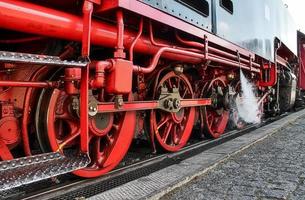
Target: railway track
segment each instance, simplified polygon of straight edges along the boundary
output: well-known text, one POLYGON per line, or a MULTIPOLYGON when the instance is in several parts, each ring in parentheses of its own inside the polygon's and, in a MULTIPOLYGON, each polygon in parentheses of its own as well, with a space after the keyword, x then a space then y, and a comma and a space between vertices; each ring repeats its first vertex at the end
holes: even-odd
POLYGON ((119 186, 142 177, 169 166, 178 163, 183 160, 198 154, 206 150, 250 132, 260 127, 265 126, 290 114, 288 113, 279 116, 270 118, 258 125, 250 125, 241 130, 234 130, 228 132, 218 139, 200 141, 193 139, 190 144, 177 153, 167 153, 154 155, 145 153, 146 149, 141 149, 143 151, 140 160, 138 156, 142 153, 137 152, 139 149, 132 149, 120 166, 116 169, 102 177, 94 179, 81 179, 71 175, 66 175, 33 184, 19 188, 0 195, 0 199, 23 199, 27 200, 38 199, 52 199, 57 200, 86 198, 119 186))

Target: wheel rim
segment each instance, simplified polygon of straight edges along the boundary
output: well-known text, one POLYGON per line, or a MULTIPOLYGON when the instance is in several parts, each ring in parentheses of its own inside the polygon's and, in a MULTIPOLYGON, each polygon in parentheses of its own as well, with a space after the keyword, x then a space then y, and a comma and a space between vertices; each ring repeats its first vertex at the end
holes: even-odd
MULTIPOLYGON (((217 138, 221 136, 224 132, 228 123, 229 117, 229 111, 226 110, 223 105, 221 100, 215 104, 214 102, 212 106, 208 106, 202 107, 200 109, 200 115, 201 123, 202 123, 201 127, 203 127, 202 131, 205 136, 209 138, 217 138)), ((220 99, 224 98, 224 94, 222 94, 226 87, 226 83, 222 80, 219 78, 212 81, 211 81, 209 85, 202 90, 201 97, 209 97, 214 96, 211 98, 216 99, 220 99), (217 94, 215 95, 215 90, 217 94)))
MULTIPOLYGON (((195 119, 195 108, 182 108, 179 112, 175 113, 170 113, 165 111, 159 110, 155 110, 151 111, 150 120, 151 130, 154 134, 157 140, 159 145, 165 150, 173 152, 177 151, 186 145, 192 131, 195 119)), ((189 99, 193 98, 193 91, 190 83, 185 75, 177 75, 173 72, 169 72, 164 76, 158 84, 154 91, 154 99, 158 99, 160 94, 161 88, 165 86, 170 92, 174 88, 178 88, 178 90, 182 99, 189 99)))
MULTIPOLYGON (((88 178, 101 176, 116 167, 126 154, 132 141, 135 125, 135 112, 120 112, 122 113, 109 114, 104 124, 97 124, 95 119, 89 118, 89 155, 91 159, 91 163, 86 168, 73 172, 75 174, 79 176, 88 178)), ((47 106, 42 106, 40 110, 46 115, 39 115, 41 119, 46 119, 43 123, 45 128, 45 132, 52 151, 57 151, 64 144, 64 150, 71 149, 79 149, 80 145, 79 143, 80 127, 79 119, 76 112, 71 108, 72 97, 66 95, 64 91, 56 89, 50 92, 46 92, 43 97, 44 102, 48 102, 47 106)), ((130 99, 132 97, 127 97, 126 100, 130 99)))

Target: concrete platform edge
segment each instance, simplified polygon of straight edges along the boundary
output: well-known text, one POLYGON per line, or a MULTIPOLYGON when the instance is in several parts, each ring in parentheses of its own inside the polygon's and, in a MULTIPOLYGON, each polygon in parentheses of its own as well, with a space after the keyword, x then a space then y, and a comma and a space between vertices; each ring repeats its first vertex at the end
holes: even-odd
MULTIPOLYGON (((227 160, 231 157, 247 149, 261 141, 262 141, 276 133, 279 130, 285 127, 286 126, 291 124, 303 116, 305 116, 305 110, 302 110, 283 118, 278 121, 274 122, 269 125, 266 126, 268 126, 276 124, 278 126, 276 127, 270 131, 267 130, 265 135, 262 137, 249 144, 244 146, 240 149, 230 154, 229 154, 222 159, 203 170, 190 176, 185 178, 184 180, 180 180, 178 183, 174 184, 170 187, 169 187, 165 190, 152 194, 147 197, 147 199, 151 200, 155 200, 159 199, 163 196, 177 188, 181 187, 196 178, 205 174, 212 169, 216 167, 220 164, 227 160)), ((240 137, 244 137, 248 135, 247 134, 243 136, 240 137)), ((232 141, 230 141, 226 143, 230 143, 232 141)))

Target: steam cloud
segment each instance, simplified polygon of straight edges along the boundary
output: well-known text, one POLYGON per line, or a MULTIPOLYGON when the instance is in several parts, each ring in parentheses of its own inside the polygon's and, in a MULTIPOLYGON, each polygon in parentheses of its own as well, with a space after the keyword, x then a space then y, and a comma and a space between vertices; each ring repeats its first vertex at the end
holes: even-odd
POLYGON ((256 90, 254 85, 248 81, 241 69, 240 71, 241 91, 241 96, 237 95, 239 96, 236 99, 236 104, 239 116, 241 118, 246 122, 249 123, 260 123, 261 121, 259 113, 259 107, 257 99, 255 95, 255 90, 256 90))

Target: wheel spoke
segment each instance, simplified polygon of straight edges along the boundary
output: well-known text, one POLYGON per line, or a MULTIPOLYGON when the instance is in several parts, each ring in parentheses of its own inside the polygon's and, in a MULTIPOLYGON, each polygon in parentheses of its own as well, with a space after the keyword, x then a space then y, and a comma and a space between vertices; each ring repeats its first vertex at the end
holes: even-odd
POLYGON ((73 134, 68 135, 65 139, 61 140, 60 139, 59 149, 62 150, 64 146, 68 145, 70 143, 74 140, 80 135, 80 131, 79 130, 73 134))
POLYGON ((157 127, 157 131, 158 130, 170 120, 168 119, 170 119, 168 115, 162 120, 162 121, 158 123, 157 127))
POLYGON ((178 136, 177 135, 176 127, 174 124, 173 129, 171 133, 172 137, 172 144, 177 145, 178 144, 177 139, 178 136))
POLYGON ((168 79, 167 81, 170 89, 171 88, 172 90, 173 86, 173 83, 172 85, 171 79, 168 79))
POLYGON ((182 98, 186 98, 185 97, 188 91, 185 89, 183 94, 182 97, 182 98))
POLYGON ((103 167, 104 159, 105 159, 104 152, 105 151, 101 151, 101 138, 99 137, 94 137, 94 141, 93 141, 94 143, 93 152, 95 160, 92 162, 95 163, 99 167, 103 167))
POLYGON ((60 121, 58 125, 58 136, 61 137, 64 135, 63 130, 63 121, 60 121))
POLYGON ((118 131, 119 129, 119 125, 115 124, 112 125, 112 126, 115 131, 118 131))
POLYGON ((105 136, 108 143, 108 145, 110 145, 114 142, 114 138, 110 135, 108 134, 105 136))
POLYGON ((208 121, 208 126, 211 127, 212 127, 212 126, 214 122, 214 117, 212 113, 208 112, 207 123, 208 121))
POLYGON ((178 126, 175 126, 174 130, 175 130, 176 139, 174 143, 177 145, 179 144, 182 136, 180 131, 176 129, 178 129, 178 126))
POLYGON ((180 89, 180 86, 181 80, 178 76, 176 79, 177 84, 177 88, 180 89))
POLYGON ((169 123, 166 128, 165 135, 163 135, 162 139, 165 144, 167 140, 172 128, 173 124, 174 123, 169 123))

